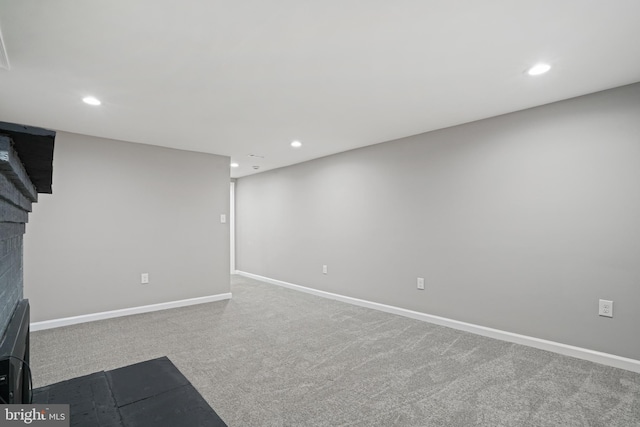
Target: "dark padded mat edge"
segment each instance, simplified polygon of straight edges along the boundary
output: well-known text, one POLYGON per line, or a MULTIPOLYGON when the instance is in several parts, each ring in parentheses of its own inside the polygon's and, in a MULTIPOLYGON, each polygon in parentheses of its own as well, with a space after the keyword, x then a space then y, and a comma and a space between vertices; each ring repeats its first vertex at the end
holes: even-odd
POLYGON ((177 368, 167 357, 150 360, 105 372, 100 372, 35 389, 33 395, 33 403, 70 404, 71 416, 71 426, 128 427, 175 427, 180 426, 227 427, 224 422, 177 368))
POLYGON ((188 380, 184 376, 167 357, 150 360, 105 372, 110 385, 113 395, 118 407, 122 407, 131 403, 151 397, 160 394, 178 387, 190 384, 188 380))
POLYGON ((69 404, 71 416, 70 426, 79 426, 123 427, 120 414, 113 397, 104 371, 42 387, 33 391, 33 404, 69 404))

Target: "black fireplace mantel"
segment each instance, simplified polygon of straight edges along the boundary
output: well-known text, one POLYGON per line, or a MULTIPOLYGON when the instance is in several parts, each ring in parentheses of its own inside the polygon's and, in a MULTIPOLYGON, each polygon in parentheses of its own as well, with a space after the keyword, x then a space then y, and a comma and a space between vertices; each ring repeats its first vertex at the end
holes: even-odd
POLYGON ((56 132, 49 130, 36 127, 4 122, 0 121, 0 134, 9 137, 13 142, 13 147, 23 165, 25 170, 38 193, 52 193, 52 181, 53 159, 54 143, 56 132))

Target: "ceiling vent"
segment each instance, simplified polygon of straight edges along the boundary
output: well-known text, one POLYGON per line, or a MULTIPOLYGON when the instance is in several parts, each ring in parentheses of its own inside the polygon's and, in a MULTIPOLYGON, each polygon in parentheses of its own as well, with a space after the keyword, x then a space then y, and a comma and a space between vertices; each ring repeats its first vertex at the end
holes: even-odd
POLYGON ((3 39, 1 29, 0 30, 0 68, 5 68, 3 69, 9 70, 10 68, 8 56, 6 50, 3 39))

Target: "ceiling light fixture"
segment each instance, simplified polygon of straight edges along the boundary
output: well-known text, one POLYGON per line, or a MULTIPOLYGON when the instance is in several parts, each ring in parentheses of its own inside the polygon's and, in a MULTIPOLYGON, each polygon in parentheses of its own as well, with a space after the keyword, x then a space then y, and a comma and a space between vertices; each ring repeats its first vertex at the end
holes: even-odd
POLYGON ((543 74, 550 70, 551 66, 549 64, 543 63, 538 63, 532 67, 527 70, 527 74, 531 76, 535 76, 543 74))
POLYGON ((239 164, 234 162, 232 163, 230 163, 230 167, 235 168, 239 167, 239 164))
POLYGON ((90 105, 95 106, 101 105, 101 101, 98 99, 92 96, 88 96, 83 98, 83 102, 90 105))
POLYGON ((295 148, 298 148, 302 146, 302 143, 299 141, 296 140, 292 142, 291 143, 290 145, 295 148))

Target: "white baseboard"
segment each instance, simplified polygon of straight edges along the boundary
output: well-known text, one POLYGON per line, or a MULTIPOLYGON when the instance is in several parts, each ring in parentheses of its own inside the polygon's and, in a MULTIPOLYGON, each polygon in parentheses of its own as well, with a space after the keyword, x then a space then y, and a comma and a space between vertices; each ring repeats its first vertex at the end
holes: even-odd
POLYGON ((144 313, 163 310, 187 306, 224 300, 231 299, 232 293, 224 293, 215 295, 181 300, 123 309, 109 311, 89 314, 32 323, 30 325, 30 331, 36 331, 49 329, 112 318, 144 313))
POLYGON ((640 360, 632 359, 547 340, 509 332, 468 323, 415 311, 373 302, 314 289, 237 270, 236 274, 268 283, 303 292, 330 299, 398 315, 480 335, 505 341, 524 345, 565 355, 613 367, 640 373, 640 360))

